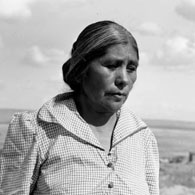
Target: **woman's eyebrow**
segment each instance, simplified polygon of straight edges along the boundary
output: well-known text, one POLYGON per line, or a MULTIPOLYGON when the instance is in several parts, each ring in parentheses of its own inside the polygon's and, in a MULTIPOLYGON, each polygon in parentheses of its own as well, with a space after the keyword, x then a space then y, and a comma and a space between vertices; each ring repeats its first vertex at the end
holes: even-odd
MULTIPOLYGON (((122 63, 123 63, 124 60, 123 59, 113 58, 107 58, 105 59, 100 59, 100 61, 101 63, 106 65, 109 64, 118 64, 118 65, 122 63)), ((138 61, 136 60, 131 59, 129 60, 128 61, 128 65, 133 65, 137 67, 138 65, 138 61)))
POLYGON ((128 63, 128 65, 133 65, 137 67, 138 65, 138 61, 136 60, 129 60, 128 63))
POLYGON ((104 64, 108 64, 117 63, 119 61, 115 59, 100 59, 100 62, 104 64))

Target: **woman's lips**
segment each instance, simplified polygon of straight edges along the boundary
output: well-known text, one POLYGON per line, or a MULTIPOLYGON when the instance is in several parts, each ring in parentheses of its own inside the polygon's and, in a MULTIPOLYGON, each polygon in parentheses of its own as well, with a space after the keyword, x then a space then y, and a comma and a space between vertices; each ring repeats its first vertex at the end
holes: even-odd
POLYGON ((112 95, 117 95, 122 96, 126 96, 126 93, 122 92, 108 92, 105 94, 112 95))
POLYGON ((115 100, 119 101, 125 98, 126 96, 126 94, 125 93, 115 92, 111 93, 113 92, 105 94, 110 97, 115 99, 115 100))

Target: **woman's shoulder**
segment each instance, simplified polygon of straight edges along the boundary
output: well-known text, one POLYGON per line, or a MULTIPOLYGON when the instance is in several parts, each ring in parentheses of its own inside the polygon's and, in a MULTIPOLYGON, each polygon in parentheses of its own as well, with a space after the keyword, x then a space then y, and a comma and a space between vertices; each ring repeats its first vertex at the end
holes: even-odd
POLYGON ((26 110, 24 111, 16 112, 12 115, 11 122, 12 123, 18 120, 19 121, 29 121, 33 119, 36 114, 36 110, 26 110))
POLYGON ((70 113, 76 112, 76 105, 75 105, 73 96, 74 96, 73 92, 67 92, 69 93, 65 93, 59 94, 44 103, 38 111, 38 113, 37 117, 39 121, 43 121, 47 122, 58 123, 58 120, 61 118, 67 118, 72 114, 70 113))
POLYGON ((62 106, 62 107, 66 107, 73 103, 74 92, 67 92, 59 94, 58 94, 55 96, 46 101, 40 108, 39 110, 43 109, 52 110, 58 108, 62 106))
POLYGON ((32 133, 32 134, 36 133, 36 129, 34 128, 36 123, 36 121, 37 111, 24 111, 20 112, 17 112, 13 114, 10 122, 8 127, 9 131, 16 132, 25 132, 32 133))
POLYGON ((144 120, 133 111, 129 108, 127 106, 123 106, 121 109, 122 117, 126 117, 125 118, 133 123, 137 124, 137 126, 140 126, 147 127, 147 125, 144 120))
POLYGON ((130 125, 131 123, 131 126, 135 127, 136 130, 137 128, 136 132, 138 132, 142 134, 143 134, 144 137, 149 137, 154 136, 154 134, 150 127, 140 116, 129 108, 124 106, 123 108, 122 106, 121 113, 122 117, 125 118, 126 122, 127 120, 130 125))
POLYGON ((23 125, 36 123, 37 117, 39 114, 42 109, 45 113, 47 109, 47 112, 49 108, 52 109, 56 107, 60 106, 60 104, 67 104, 63 102, 65 102, 72 99, 73 95, 73 93, 72 92, 68 92, 66 93, 58 94, 55 96, 51 98, 47 101, 38 109, 34 110, 26 110, 18 112, 15 112, 11 117, 9 125, 23 125))
POLYGON ((29 110, 17 112, 15 112, 12 116, 10 120, 9 126, 24 126, 26 127, 30 125, 36 125, 38 122, 38 120, 40 113, 44 115, 50 115, 57 110, 59 112, 58 107, 61 107, 62 105, 67 108, 68 104, 71 104, 73 95, 70 91, 69 93, 58 94, 47 101, 38 109, 34 110, 29 110))

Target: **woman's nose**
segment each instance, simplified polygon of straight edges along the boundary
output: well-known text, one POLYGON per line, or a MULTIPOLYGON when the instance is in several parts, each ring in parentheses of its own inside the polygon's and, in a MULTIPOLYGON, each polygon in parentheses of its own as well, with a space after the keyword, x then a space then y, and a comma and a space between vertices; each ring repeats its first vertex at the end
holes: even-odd
POLYGON ((116 75, 115 84, 119 89, 123 89, 126 85, 128 85, 129 80, 129 76, 127 70, 125 69, 122 69, 118 70, 118 71, 116 75))

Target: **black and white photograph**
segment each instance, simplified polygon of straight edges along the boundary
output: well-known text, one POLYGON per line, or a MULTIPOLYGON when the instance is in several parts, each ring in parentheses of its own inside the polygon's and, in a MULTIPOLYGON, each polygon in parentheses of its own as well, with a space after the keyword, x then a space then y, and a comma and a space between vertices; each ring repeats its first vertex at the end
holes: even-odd
POLYGON ((152 0, 148 1, 140 0, 38 0, 0 0, 0 195, 142 195, 195 195, 195 0, 152 0))

